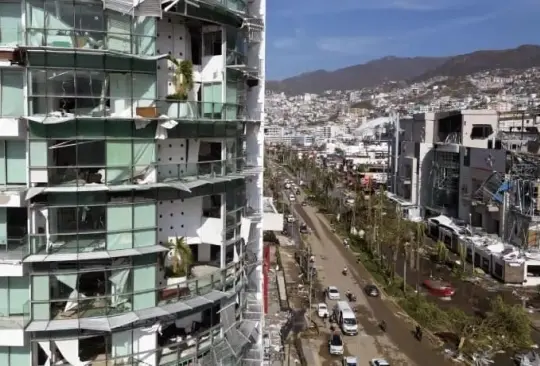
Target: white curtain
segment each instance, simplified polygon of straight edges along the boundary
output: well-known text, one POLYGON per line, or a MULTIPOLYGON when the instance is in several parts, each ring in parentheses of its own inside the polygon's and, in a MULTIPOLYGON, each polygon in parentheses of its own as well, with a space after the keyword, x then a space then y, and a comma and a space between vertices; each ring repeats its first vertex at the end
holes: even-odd
POLYGON ((43 366, 50 366, 51 362, 52 354, 50 342, 46 341, 48 342, 38 342, 39 347, 43 350, 47 357, 47 359, 43 366))
POLYGON ((249 236, 251 228, 251 220, 243 217, 241 221, 241 237, 244 241, 245 244, 247 244, 249 240, 249 236))
POLYGON ((75 366, 85 366, 91 363, 88 361, 81 361, 79 357, 79 339, 71 339, 69 340, 59 340, 55 341, 57 347, 60 352, 64 358, 70 365, 75 366))
POLYGON ((50 248, 51 244, 50 237, 49 218, 49 215, 48 208, 42 208, 37 211, 44 217, 45 221, 45 225, 46 243, 46 252, 49 253, 50 248))
MULTIPOLYGON (((111 275, 109 279, 112 283, 111 291, 112 297, 112 306, 117 306, 127 301, 127 299, 121 296, 126 292, 128 286, 128 282, 130 271, 129 269, 120 269, 118 270, 113 270, 111 275)), ((129 264, 127 260, 120 259, 114 261, 112 265, 113 268, 117 267, 121 267, 125 266, 129 264)))
POLYGON ((135 359, 144 365, 153 366, 157 365, 157 360, 156 353, 155 349, 157 348, 157 333, 161 327, 160 323, 155 323, 152 327, 148 328, 142 328, 133 330, 133 351, 135 359))
POLYGON ((239 261, 239 255, 238 251, 237 246, 235 243, 233 246, 234 250, 233 248, 233 263, 238 263, 239 261))
POLYGON ((125 294, 127 288, 129 275, 129 269, 122 270, 118 270, 112 271, 112 274, 109 279, 112 283, 111 293, 112 297, 111 296, 112 301, 111 306, 118 306, 127 301, 127 299, 121 295, 125 294))
POLYGON ((59 282, 61 282, 72 289, 72 291, 69 296, 69 299, 64 310, 66 312, 70 310, 75 309, 78 305, 78 301, 79 297, 84 297, 84 294, 79 294, 77 289, 78 275, 76 274, 57 274, 56 277, 59 282))

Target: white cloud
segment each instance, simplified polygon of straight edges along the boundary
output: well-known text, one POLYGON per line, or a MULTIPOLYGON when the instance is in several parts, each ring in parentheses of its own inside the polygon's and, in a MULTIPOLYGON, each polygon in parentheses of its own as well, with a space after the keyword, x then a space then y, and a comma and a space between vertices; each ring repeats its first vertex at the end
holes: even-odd
POLYGON ((316 41, 316 46, 319 50, 327 52, 336 52, 346 54, 352 54, 357 55, 367 53, 372 50, 374 46, 387 41, 390 37, 364 36, 345 36, 343 37, 325 37, 321 38, 316 41))
POLYGON ((401 42, 413 38, 435 33, 467 26, 483 22, 496 17, 497 13, 475 16, 468 16, 449 20, 430 27, 424 27, 406 31, 396 35, 387 35, 377 36, 373 35, 361 36, 351 36, 321 37, 316 42, 316 46, 320 51, 355 55, 368 54, 380 51, 382 47, 387 48, 389 43, 399 41, 401 42))
POLYGON ((273 47, 277 49, 288 49, 293 48, 301 43, 303 38, 305 37, 305 32, 304 30, 300 28, 296 28, 294 31, 294 35, 290 37, 277 38, 277 39, 272 42, 273 47))
POLYGON ((280 38, 282 39, 277 39, 272 42, 273 47, 277 49, 285 49, 294 47, 297 43, 295 38, 280 38))
POLYGON ((465 0, 337 0, 333 1, 323 0, 297 0, 289 3, 290 7, 282 11, 281 14, 287 16, 338 13, 357 10, 389 10, 391 9, 413 11, 428 11, 446 9, 453 7, 458 7, 466 3, 465 0))

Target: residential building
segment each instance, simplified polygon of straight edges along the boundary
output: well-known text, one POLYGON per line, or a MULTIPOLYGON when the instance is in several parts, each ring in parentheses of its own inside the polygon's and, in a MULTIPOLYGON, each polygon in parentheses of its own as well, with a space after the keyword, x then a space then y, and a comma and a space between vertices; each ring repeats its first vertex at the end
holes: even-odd
POLYGON ((128 4, 121 1, 9 0, 0 2, 0 140, 1 154, 0 178, 0 364, 8 366, 61 365, 260 365, 263 360, 261 341, 263 323, 262 290, 262 187, 266 0, 232 0, 215 4, 173 0, 143 0, 128 4))

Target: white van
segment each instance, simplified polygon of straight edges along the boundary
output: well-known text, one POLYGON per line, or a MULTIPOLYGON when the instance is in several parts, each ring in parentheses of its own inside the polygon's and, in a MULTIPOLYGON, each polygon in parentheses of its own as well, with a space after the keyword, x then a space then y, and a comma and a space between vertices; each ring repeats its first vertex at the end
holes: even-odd
POLYGON ((338 301, 333 310, 333 314, 338 324, 342 330, 343 334, 350 335, 358 335, 358 326, 357 322, 356 317, 353 311, 350 307, 348 301, 338 301))

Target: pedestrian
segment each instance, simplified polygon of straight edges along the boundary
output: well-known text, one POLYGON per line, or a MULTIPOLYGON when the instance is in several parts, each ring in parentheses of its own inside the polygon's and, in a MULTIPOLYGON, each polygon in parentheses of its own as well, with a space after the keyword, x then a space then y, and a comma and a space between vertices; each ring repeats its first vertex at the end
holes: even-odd
POLYGON ((328 313, 325 313, 323 317, 323 320, 325 327, 328 319, 328 313))

